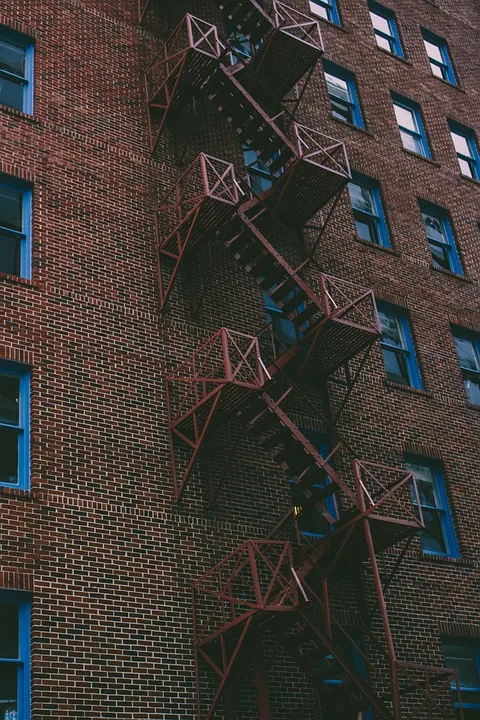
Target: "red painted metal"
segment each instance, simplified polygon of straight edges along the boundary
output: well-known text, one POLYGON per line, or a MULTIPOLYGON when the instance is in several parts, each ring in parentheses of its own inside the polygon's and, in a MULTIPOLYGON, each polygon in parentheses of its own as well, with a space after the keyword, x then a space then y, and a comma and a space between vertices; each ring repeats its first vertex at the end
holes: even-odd
POLYGON ((177 502, 181 497, 193 466, 215 416, 220 410, 229 415, 243 404, 248 396, 261 388, 266 380, 260 359, 258 340, 254 337, 223 328, 207 340, 183 363, 167 376, 167 406, 174 487, 174 498, 177 502))
POLYGON ((191 100, 193 91, 200 91, 218 65, 217 61, 223 53, 216 26, 188 13, 165 42, 145 71, 145 87, 150 150, 154 151, 160 138, 167 117, 175 109, 175 105, 191 100))
POLYGON ((239 201, 239 190, 233 165, 202 153, 188 168, 168 193, 163 197, 155 211, 155 227, 160 308, 164 309, 174 285, 179 270, 187 255, 204 244, 230 217, 239 201))
MULTIPOLYGON (((227 720, 235 720, 234 700, 249 662, 254 662, 260 720, 271 719, 267 671, 260 642, 265 628, 275 629, 285 647, 293 645, 304 664, 312 654, 333 666, 341 679, 337 687, 318 686, 314 711, 359 714, 369 707, 383 720, 423 720, 431 711, 451 718, 451 682, 456 679, 459 712, 462 717, 458 679, 453 671, 398 660, 384 595, 412 537, 424 526, 414 474, 387 465, 357 460, 350 446, 338 436, 327 459, 321 456, 290 418, 286 406, 297 391, 296 379, 330 379, 344 383, 347 391, 333 418, 337 420, 380 332, 373 292, 320 272, 318 292, 311 289, 301 273, 311 263, 326 221, 323 217, 313 251, 300 250, 293 228, 316 222, 324 209, 327 222, 351 173, 344 143, 297 123, 272 92, 285 99, 295 86, 296 108, 323 48, 318 22, 279 0, 269 2, 270 14, 254 0, 218 0, 219 7, 234 14, 236 27, 252 40, 253 58, 228 65, 228 51, 215 26, 187 13, 144 73, 150 146, 153 153, 168 119, 192 99, 209 98, 243 142, 272 172, 272 188, 258 196, 236 180, 233 165, 201 154, 162 200, 155 212, 160 303, 162 309, 169 300, 179 271, 186 258, 208 240, 221 241, 297 328, 297 342, 286 348, 267 326, 256 337, 221 328, 167 376, 167 405, 175 501, 181 499, 196 460, 214 426, 234 415, 244 420, 247 429, 275 458, 301 493, 302 503, 319 510, 327 524, 324 537, 315 540, 301 533, 298 522, 304 507, 292 508, 264 540, 249 540, 194 582, 193 601, 197 720, 211 720, 222 702, 227 720), (342 616, 357 614, 337 591, 333 578, 364 562, 369 562, 383 626, 384 647, 379 646, 377 637, 356 618, 378 662, 373 662, 355 642, 342 616), (385 584, 379 569, 378 554, 403 541, 407 542, 385 584), (271 239, 279 229, 297 260, 288 264, 271 239), (344 651, 345 644, 355 647, 369 673, 367 678, 360 675, 344 651), (328 513, 324 499, 333 494, 338 504, 338 519, 328 513), (323 485, 314 485, 309 473, 312 467, 323 485)), ((147 11, 151 0, 137 0, 140 20, 147 11)))

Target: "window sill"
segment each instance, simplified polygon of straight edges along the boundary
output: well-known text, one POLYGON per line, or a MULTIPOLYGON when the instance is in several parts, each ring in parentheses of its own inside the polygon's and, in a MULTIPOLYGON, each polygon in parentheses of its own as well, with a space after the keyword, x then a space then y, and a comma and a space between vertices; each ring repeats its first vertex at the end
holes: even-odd
POLYGON ((436 267, 431 265, 430 268, 432 271, 437 272, 448 277, 450 277, 469 284, 472 284, 472 280, 467 277, 463 275, 460 275, 452 271, 449 271, 445 269, 436 267))
POLYGON ((461 87, 457 84, 452 83, 431 73, 431 77, 438 81, 447 86, 455 89, 459 91, 464 94, 466 94, 466 91, 461 87))
POLYGON ((479 186, 480 184, 480 180, 478 179, 472 178, 466 175, 460 174, 460 178, 470 183, 472 183, 477 186, 479 186))
POLYGON ((454 565, 462 567, 472 568, 475 566, 470 562, 461 557, 456 557, 445 555, 438 555, 431 553, 425 553, 421 552, 420 559, 425 562, 432 563, 437 563, 449 565, 454 565))
POLYGON ((38 289, 39 285, 31 280, 19 277, 11 274, 5 273, 0 272, 0 281, 2 281, 13 284, 32 288, 33 289, 38 289))
POLYGON ((401 150, 409 156, 416 158, 429 164, 437 168, 441 167, 440 163, 437 162, 432 159, 419 154, 407 149, 402 146, 401 150))
POLYGON ((311 12, 310 11, 310 15, 316 19, 327 25, 335 28, 347 34, 351 33, 350 32, 349 30, 345 28, 342 24, 339 24, 315 14, 311 12))
POLYGON ((360 237, 354 233, 352 238, 357 242, 370 248, 398 257, 399 254, 392 248, 371 242, 360 237))
POLYGON ((12 486, 12 487, 2 485, 0 488, 0 496, 22 498, 26 500, 33 500, 34 498, 31 490, 27 490, 12 486))
POLYGON ((433 396, 424 389, 415 388, 410 386, 403 385, 387 379, 384 381, 386 387, 393 390, 398 390, 409 393, 429 398, 433 396))
POLYGON ((35 125, 41 125, 40 121, 32 115, 28 114, 24 112, 3 104, 0 104, 0 111, 22 119, 26 120, 35 125))
POLYGON ((364 134, 370 137, 374 137, 373 133, 367 129, 354 124, 347 121, 342 120, 331 115, 329 116, 337 123, 343 126, 345 126, 359 132, 364 134))
POLYGON ((468 401, 467 400, 466 407, 473 410, 477 412, 480 412, 480 405, 475 404, 468 401))
POLYGON ((383 54, 384 55, 388 56, 401 62, 408 66, 413 67, 413 63, 404 57, 399 56, 392 53, 376 45, 377 50, 383 54))

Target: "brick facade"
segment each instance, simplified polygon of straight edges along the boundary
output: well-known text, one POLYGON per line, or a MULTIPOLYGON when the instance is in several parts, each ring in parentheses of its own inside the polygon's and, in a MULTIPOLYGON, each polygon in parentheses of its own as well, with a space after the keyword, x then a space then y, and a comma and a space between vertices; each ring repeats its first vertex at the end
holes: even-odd
MULTIPOLYGON (((33 117, 0 105, 0 172, 33 184, 32 280, 0 276, 0 358, 31 365, 31 488, 27 492, 0 486, 1 518, 0 588, 32 592, 32 718, 179 720, 196 717, 191 582, 249 538, 264 538, 291 504, 289 485, 269 457, 232 421, 226 433, 215 433, 194 469, 181 503, 173 503, 165 376, 222 326, 254 336, 265 322, 262 295, 255 283, 222 251, 215 250, 213 270, 205 253, 197 258, 188 277, 182 270, 165 311, 159 312, 154 237, 154 209, 183 169, 202 151, 232 162, 243 175, 241 148, 213 108, 200 103, 182 128, 166 129, 153 156, 148 147, 143 71, 173 25, 188 11, 211 22, 223 22, 214 1, 156 0, 140 26, 135 0, 3 0, 0 23, 35 38, 35 109, 33 117), (197 318, 190 312, 189 285, 211 282, 197 318), (222 483, 213 508, 206 506, 207 475, 222 483)), ((352 169, 379 180, 392 246, 387 250, 361 241, 356 235, 348 194, 344 191, 322 238, 316 260, 323 271, 373 289, 377 298, 408 309, 424 390, 397 387, 385 379, 380 348, 375 345, 337 427, 360 458, 402 467, 406 453, 440 460, 461 554, 459 560, 425 555, 415 537, 389 588, 387 602, 399 660, 443 666, 441 635, 480 637, 479 597, 480 408, 468 405, 449 324, 480 331, 480 184, 461 177, 446 120, 453 120, 480 132, 480 13, 476 0, 389 0, 397 17, 406 58, 397 59, 376 47, 366 0, 338 0, 342 26, 320 21, 327 59, 355 72, 366 129, 361 130, 332 118, 321 63, 312 75, 297 120, 346 142, 352 169), (465 276, 433 270, 417 199, 449 209, 465 276), (418 158, 402 149, 391 101, 390 90, 420 102, 433 159, 418 158), (447 39, 460 86, 454 87, 432 76, 419 27, 424 27, 447 39)), ((266 634, 265 653, 270 673, 272 720, 294 714, 306 692, 306 679, 266 634)), ((372 629, 381 623, 368 569, 344 582, 354 602, 362 594, 372 629)), ((245 688, 237 698, 238 718, 257 718, 252 675, 247 675, 245 688)), ((313 408, 298 400, 294 409, 299 427, 317 427, 313 408)), ((381 571, 387 575, 400 551, 393 547, 380 556, 381 571)), ((328 412, 324 392, 303 386, 312 402, 328 412)), ((319 287, 316 267, 305 274, 313 287, 319 287)), ((307 13, 308 0, 290 0, 289 4, 307 13)), ((332 408, 338 403, 336 388, 329 388, 332 408)))

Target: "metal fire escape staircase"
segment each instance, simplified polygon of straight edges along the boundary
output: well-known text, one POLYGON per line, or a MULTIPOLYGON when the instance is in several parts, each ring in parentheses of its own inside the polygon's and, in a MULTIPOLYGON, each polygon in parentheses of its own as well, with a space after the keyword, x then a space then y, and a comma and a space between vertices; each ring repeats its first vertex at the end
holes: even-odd
MULTIPOLYGON (((177 123, 193 99, 212 103, 231 127, 236 137, 270 172, 273 187, 257 197, 237 178, 232 164, 201 154, 160 202, 155 213, 160 303, 162 310, 170 300, 182 265, 208 242, 219 242, 296 327, 297 341, 288 347, 266 341, 264 334, 249 335, 222 328, 167 376, 167 398, 174 495, 180 501, 209 432, 229 421, 241 421, 247 432, 280 466, 301 497, 301 508, 316 508, 325 521, 325 536, 311 540, 299 530, 295 507, 277 525, 266 540, 250 540, 194 582, 194 611, 197 707, 197 720, 211 720, 222 702, 227 718, 234 719, 234 700, 249 662, 254 659, 260 720, 271 720, 264 664, 258 638, 272 631, 282 646, 291 653, 314 686, 314 718, 355 720, 365 710, 384 720, 423 719, 444 708, 454 674, 450 671, 398 662, 395 654, 376 554, 416 535, 423 525, 421 511, 413 512, 412 493, 421 509, 414 477, 404 470, 358 460, 345 442, 331 429, 337 440, 325 458, 299 429, 288 408, 298 389, 292 378, 327 379, 342 368, 348 378, 351 360, 357 362, 357 374, 379 333, 374 294, 347 281, 319 273, 316 291, 311 288, 303 274, 311 257, 293 266, 286 258, 299 237, 291 230, 302 226, 339 195, 351 175, 344 144, 297 123, 281 102, 304 77, 309 77, 323 50, 317 22, 277 0, 272 0, 269 14, 254 0, 218 0, 229 24, 251 44, 252 58, 232 64, 232 56, 213 25, 187 13, 144 73, 151 149, 153 153, 167 124, 177 123), (342 616, 345 602, 332 583, 334 575, 347 572, 369 560, 380 608, 387 650, 374 664, 349 633, 342 616), (336 497, 338 512, 334 517, 327 507, 329 497, 336 497), (362 672, 351 659, 352 646, 362 659, 362 672)), ((139 0, 140 17, 144 17, 151 0, 139 0)), ((377 645, 376 635, 362 628, 370 646, 377 645)))

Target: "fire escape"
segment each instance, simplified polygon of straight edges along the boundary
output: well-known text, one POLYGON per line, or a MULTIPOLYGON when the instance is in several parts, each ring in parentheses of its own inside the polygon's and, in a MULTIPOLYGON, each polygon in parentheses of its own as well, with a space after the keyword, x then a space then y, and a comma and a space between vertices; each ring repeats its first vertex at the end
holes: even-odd
MULTIPOLYGON (((216 0, 219 10, 248 51, 243 54, 221 37, 216 26, 188 13, 170 34, 144 74, 150 148, 154 153, 165 129, 179 123, 191 101, 211 103, 230 126, 234 137, 268 171, 270 183, 260 192, 236 172, 233 163, 201 153, 160 201, 154 212, 160 309, 174 300, 177 281, 193 257, 207 245, 221 245, 292 324, 296 336, 285 343, 270 323, 258 333, 246 334, 222 327, 166 377, 174 500, 182 499, 198 457, 216 428, 243 427, 242 433, 274 459, 295 491, 295 504, 263 540, 250 539, 193 583, 194 638, 198 719, 246 717, 235 712, 247 669, 253 666, 259 720, 272 718, 262 637, 273 638, 304 673, 303 701, 291 717, 321 720, 382 718, 388 720, 455 718, 450 686, 457 681, 454 671, 398 661, 384 595, 414 535, 424 526, 414 474, 402 469, 359 459, 334 425, 379 334, 373 291, 319 271, 311 282, 318 240, 312 249, 302 241, 301 228, 320 219, 320 235, 350 175, 345 144, 295 121, 297 109, 323 48, 317 21, 277 0, 261 5, 255 0, 216 0), (374 629, 361 611, 346 599, 339 588, 357 573, 359 565, 368 566, 381 621, 374 629), (319 387, 334 379, 346 390, 336 414, 327 418, 304 391, 309 384, 319 387), (293 409, 298 401, 320 420, 332 442, 327 452, 321 452, 295 422, 293 409), (323 531, 314 537, 302 531, 302 516, 313 509, 321 520, 323 531), (398 547, 390 577, 383 577, 377 556, 393 547, 398 547)), ((141 20, 157 0, 138 0, 141 20)), ((220 489, 210 477, 207 490, 212 505, 220 489)))

